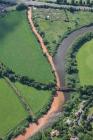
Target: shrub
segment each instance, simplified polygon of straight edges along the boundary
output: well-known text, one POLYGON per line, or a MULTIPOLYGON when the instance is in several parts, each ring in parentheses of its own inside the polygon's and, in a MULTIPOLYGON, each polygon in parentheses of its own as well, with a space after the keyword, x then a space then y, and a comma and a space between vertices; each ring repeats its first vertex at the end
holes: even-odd
POLYGON ((22 3, 23 4, 19 4, 16 8, 16 10, 20 11, 28 9, 27 8, 27 6, 26 5, 22 3))

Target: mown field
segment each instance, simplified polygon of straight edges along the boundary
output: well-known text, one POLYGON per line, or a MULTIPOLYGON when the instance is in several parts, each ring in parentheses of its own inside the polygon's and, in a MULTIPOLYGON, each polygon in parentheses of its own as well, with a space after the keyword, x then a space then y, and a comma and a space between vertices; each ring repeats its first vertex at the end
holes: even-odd
POLYGON ((17 87, 21 94, 26 100, 28 104, 29 104, 34 115, 40 111, 41 110, 42 110, 45 105, 47 105, 51 98, 51 91, 46 91, 38 90, 34 88, 23 85, 19 83, 15 83, 16 88, 17 87))
POLYGON ((42 9, 38 8, 40 9, 33 9, 33 17, 34 21, 38 27, 36 28, 40 31, 38 32, 43 32, 44 39, 48 41, 47 46, 49 50, 49 52, 53 54, 55 51, 55 49, 57 45, 60 41, 63 36, 67 33, 73 30, 81 27, 85 25, 87 25, 91 23, 93 23, 93 13, 91 12, 87 12, 83 11, 85 12, 80 11, 72 13, 72 12, 65 10, 67 11, 55 9, 42 9), (48 19, 47 17, 48 15, 48 19))
POLYGON ((18 99, 13 91, 5 81, 6 80, 0 79, 0 137, 2 137, 6 135, 6 133, 17 125, 24 119, 26 118, 28 114, 25 111, 23 107, 19 101, 19 99, 18 99))
POLYGON ((49 83, 54 81, 54 77, 51 71, 51 68, 45 57, 43 56, 42 51, 38 42, 31 30, 27 20, 26 13, 25 11, 21 12, 14 11, 9 13, 5 16, 4 17, 0 17, 0 61, 2 61, 7 67, 11 69, 17 74, 26 76, 39 82, 45 83, 49 83))
POLYGON ((81 85, 93 85, 93 40, 90 41, 86 43, 80 48, 76 58, 77 58, 78 67, 79 71, 79 76, 81 85))

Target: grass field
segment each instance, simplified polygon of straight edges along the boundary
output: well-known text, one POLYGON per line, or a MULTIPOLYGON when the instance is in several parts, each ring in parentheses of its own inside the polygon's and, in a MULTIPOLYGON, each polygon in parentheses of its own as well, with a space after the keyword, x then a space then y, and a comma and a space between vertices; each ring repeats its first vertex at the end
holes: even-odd
POLYGON ((43 55, 39 44, 31 30, 29 25, 27 21, 26 13, 24 12, 19 12, 15 11, 9 13, 4 17, 0 17, 0 61, 1 61, 8 67, 18 74, 27 76, 30 78, 34 79, 39 82, 46 83, 53 82, 54 80, 53 74, 52 74, 50 65, 48 63, 46 59, 43 55))
POLYGON ((49 43, 47 46, 48 47, 50 52, 53 53, 55 52, 55 49, 59 41, 64 35, 65 33, 78 28, 84 26, 82 25, 87 25, 91 23, 93 23, 93 13, 91 12, 84 12, 80 11, 72 13, 68 11, 65 12, 64 10, 52 9, 44 9, 36 8, 38 9, 33 9, 33 15, 34 21, 38 24, 39 28, 39 29, 41 32, 45 32, 45 39, 47 39, 49 43), (49 16, 49 19, 46 20, 46 17, 49 16), (69 22, 66 22, 66 20, 68 20, 69 18, 69 22))
POLYGON ((27 114, 19 101, 19 100, 16 96, 14 92, 12 90, 2 78, 0 81, 0 137, 6 136, 5 135, 9 130, 13 128, 18 124, 21 122, 19 121, 21 121, 27 117, 27 114))
POLYGON ((15 84, 16 86, 19 90, 21 94, 26 100, 27 102, 30 106, 33 113, 36 113, 40 111, 45 105, 47 105, 51 97, 51 91, 47 91, 37 90, 34 88, 22 85, 22 84, 17 83, 15 84))
POLYGON ((76 58, 77 58, 78 67, 79 71, 79 76, 81 85, 93 85, 93 40, 92 40, 88 42, 83 45, 80 49, 78 53, 76 58))

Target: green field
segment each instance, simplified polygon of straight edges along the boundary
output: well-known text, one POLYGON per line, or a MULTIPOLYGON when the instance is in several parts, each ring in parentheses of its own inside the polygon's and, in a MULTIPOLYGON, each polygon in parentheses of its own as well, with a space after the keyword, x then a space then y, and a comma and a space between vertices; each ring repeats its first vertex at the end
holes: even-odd
POLYGON ((64 35, 65 34, 70 31, 81 27, 84 25, 89 25, 87 24, 93 23, 93 13, 91 12, 80 11, 72 13, 71 12, 66 10, 66 14, 64 10, 54 9, 44 9, 36 8, 38 9, 33 9, 33 14, 34 22, 39 25, 38 26, 37 28, 41 31, 39 32, 45 32, 45 36, 44 38, 50 43, 46 45, 49 49, 50 53, 54 53, 55 51, 55 49, 59 41, 64 35), (49 19, 46 19, 47 16, 49 16, 49 19), (65 20, 69 20, 68 22, 65 20))
POLYGON ((50 65, 48 64, 47 60, 43 55, 39 44, 37 40, 31 30, 29 25, 27 21, 26 12, 19 12, 16 11, 8 13, 5 17, 0 17, 0 61, 2 61, 7 67, 11 69, 18 74, 26 76, 35 80, 39 82, 46 83, 53 82, 54 80, 53 74, 52 74, 50 65))
POLYGON ((24 119, 27 117, 27 113, 25 111, 23 107, 19 101, 19 100, 16 96, 14 92, 12 90, 7 84, 5 81, 6 80, 1 79, 3 80, 0 80, 0 137, 1 137, 5 136, 8 131, 13 128, 18 124, 24 119))
POLYGON ((51 91, 46 91, 38 90, 34 88, 22 85, 22 84, 17 83, 15 84, 18 89, 23 97, 25 98, 27 102, 30 106, 33 113, 36 113, 40 111, 44 106, 48 104, 48 103, 51 98, 51 91))
POLYGON ((93 85, 93 40, 90 41, 86 43, 80 48, 78 53, 76 57, 77 59, 78 66, 79 72, 79 76, 81 85, 93 85))

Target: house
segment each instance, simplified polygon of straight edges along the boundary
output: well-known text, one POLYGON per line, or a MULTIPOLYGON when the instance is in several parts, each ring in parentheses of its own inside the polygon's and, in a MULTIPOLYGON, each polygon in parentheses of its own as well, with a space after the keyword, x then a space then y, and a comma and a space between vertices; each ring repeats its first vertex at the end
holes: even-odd
POLYGON ((50 134, 51 136, 52 137, 56 137, 54 136, 58 137, 60 133, 58 132, 60 131, 56 130, 53 129, 50 134))
POLYGON ((76 136, 74 136, 69 139, 71 140, 78 140, 80 139, 76 136))

